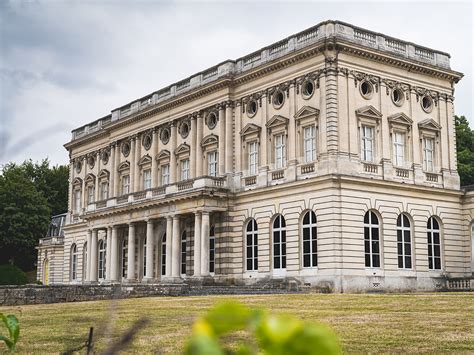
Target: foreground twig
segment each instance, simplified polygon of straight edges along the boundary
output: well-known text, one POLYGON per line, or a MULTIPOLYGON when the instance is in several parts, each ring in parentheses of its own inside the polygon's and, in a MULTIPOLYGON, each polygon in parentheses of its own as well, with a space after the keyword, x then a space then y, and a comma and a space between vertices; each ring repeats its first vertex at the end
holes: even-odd
POLYGON ((123 350, 133 339, 136 334, 146 325, 150 322, 147 318, 140 318, 126 331, 118 341, 114 343, 107 349, 104 352, 105 355, 110 355, 115 354, 119 351, 123 350))

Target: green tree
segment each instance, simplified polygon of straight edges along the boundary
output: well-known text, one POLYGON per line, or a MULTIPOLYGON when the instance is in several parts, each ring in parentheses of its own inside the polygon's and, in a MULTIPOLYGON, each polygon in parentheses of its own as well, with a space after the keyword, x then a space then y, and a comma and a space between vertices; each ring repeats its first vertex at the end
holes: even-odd
POLYGON ((0 175, 0 264, 11 263, 27 271, 33 268, 36 257, 35 247, 38 243, 39 238, 43 237, 47 229, 50 222, 51 210, 43 193, 38 191, 33 181, 29 176, 26 170, 25 164, 19 166, 13 163, 9 163, 4 167, 2 175, 0 175))
POLYGON ((457 145, 458 172, 460 176, 461 184, 463 186, 474 184, 474 130, 470 129, 468 121, 465 116, 455 116, 456 141, 457 145))

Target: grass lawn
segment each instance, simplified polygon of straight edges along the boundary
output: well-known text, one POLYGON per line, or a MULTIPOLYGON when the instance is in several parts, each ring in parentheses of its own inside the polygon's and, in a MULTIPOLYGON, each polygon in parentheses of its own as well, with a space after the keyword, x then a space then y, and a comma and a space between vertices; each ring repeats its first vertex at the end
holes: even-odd
MULTIPOLYGON (((17 348, 19 353, 56 353, 79 346, 85 342, 90 325, 95 327, 96 350, 103 350, 111 339, 115 339, 137 319, 145 315, 151 322, 140 331, 127 352, 149 352, 176 353, 182 350, 186 339, 190 334, 193 321, 215 303, 228 299, 238 300, 252 307, 264 308, 272 312, 296 315, 302 319, 321 322, 330 326, 339 336, 345 352, 369 352, 373 353, 388 352, 474 352, 474 293, 437 293, 433 294, 379 294, 375 295, 323 294, 291 295, 176 297, 165 297, 25 306, 3 307, 0 311, 17 315, 21 326, 21 333, 17 348)), ((1 327, 0 334, 6 332, 1 327)), ((0 353, 4 348, 2 343, 0 353)))

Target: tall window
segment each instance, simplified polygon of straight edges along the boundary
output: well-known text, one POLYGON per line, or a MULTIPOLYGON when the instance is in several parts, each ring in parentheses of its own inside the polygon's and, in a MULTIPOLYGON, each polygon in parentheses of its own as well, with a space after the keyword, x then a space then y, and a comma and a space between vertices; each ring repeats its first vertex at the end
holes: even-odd
POLYGON ((246 267, 247 271, 254 271, 258 270, 258 232, 256 220, 252 218, 247 224, 246 231, 246 267))
POLYGON ((374 211, 368 211, 364 217, 364 238, 365 260, 365 267, 380 267, 380 230, 378 218, 374 211))
POLYGON ((282 168, 285 166, 286 160, 286 154, 285 135, 283 134, 279 134, 274 137, 275 141, 275 165, 277 169, 282 168))
POLYGON ((76 280, 77 278, 78 255, 77 250, 77 245, 75 244, 74 243, 71 247, 71 280, 76 280))
POLYGON ((162 185, 166 185, 169 184, 170 171, 170 167, 169 164, 166 164, 161 167, 161 173, 162 180, 161 178, 162 185))
POLYGON ((303 267, 317 267, 317 231, 316 216, 313 211, 309 211, 303 216, 302 231, 303 241, 302 239, 303 247, 303 267))
POLYGON ((74 209, 75 213, 79 213, 81 210, 81 190, 77 189, 74 192, 74 209))
POLYGON ((210 151, 207 155, 208 159, 208 175, 213 177, 217 176, 218 167, 217 158, 217 152, 215 151, 211 152, 210 151))
POLYGON ((283 216, 279 214, 275 219, 273 223, 273 265, 274 269, 286 269, 286 225, 285 220, 283 216))
POLYGON ((108 182, 102 182, 101 185, 101 199, 104 200, 108 199, 108 189, 109 185, 108 182))
POLYGON ((144 190, 152 188, 151 187, 151 170, 149 169, 147 169, 143 171, 143 184, 144 190))
POLYGON ((90 204, 94 202, 94 187, 93 185, 89 185, 87 188, 87 198, 88 204, 90 204))
POLYGON ((400 132, 395 132, 393 136, 393 146, 394 162, 395 166, 403 166, 405 162, 405 134, 400 132))
POLYGON ((374 157, 374 128, 372 127, 366 126, 362 126, 362 158, 363 160, 368 162, 372 162, 374 157))
POLYGON ((425 171, 432 172, 434 171, 434 139, 430 138, 423 138, 423 167, 425 171))
POLYGON ((142 249, 143 255, 143 275, 141 276, 145 277, 146 273, 146 246, 147 248, 146 243, 146 237, 143 243, 143 251, 142 249))
POLYGON ((128 256, 128 241, 129 240, 125 239, 122 241, 121 260, 122 271, 121 273, 123 278, 126 278, 127 276, 128 256))
POLYGON ((87 267, 88 251, 87 242, 85 242, 83 246, 83 257, 82 274, 82 280, 86 280, 87 271, 87 267))
POLYGON ((306 163, 313 162, 316 158, 316 154, 315 133, 315 127, 313 126, 309 126, 304 128, 304 158, 306 163))
POLYGON ((165 233, 162 238, 161 245, 161 276, 165 276, 166 274, 166 233, 165 233))
POLYGON ((214 273, 215 271, 215 227, 211 226, 209 233, 209 269, 210 273, 214 273))
POLYGON ((427 222, 427 234, 428 250, 428 254, 429 270, 441 270, 441 252, 440 229, 439 224, 436 218, 430 217, 427 222))
POLYGON ((410 222, 408 218, 405 214, 400 214, 397 220, 397 235, 398 257, 398 264, 399 268, 412 268, 412 260, 411 233, 410 222))
POLYGON ((185 180, 189 179, 189 170, 190 172, 189 163, 189 159, 185 159, 181 161, 181 180, 185 180))
POLYGON ((129 175, 125 175, 123 176, 122 177, 122 194, 128 194, 130 190, 130 179, 129 175))
POLYGON ((258 146, 257 142, 250 142, 248 145, 248 152, 249 172, 252 176, 253 175, 257 174, 258 164, 258 146))
POLYGON ((106 243, 104 240, 100 240, 98 246, 98 256, 99 260, 98 261, 98 278, 101 279, 105 279, 106 277, 106 243))
POLYGON ((183 231, 182 235, 181 236, 181 274, 184 275, 186 274, 186 259, 187 255, 186 250, 187 246, 186 235, 186 231, 183 231))

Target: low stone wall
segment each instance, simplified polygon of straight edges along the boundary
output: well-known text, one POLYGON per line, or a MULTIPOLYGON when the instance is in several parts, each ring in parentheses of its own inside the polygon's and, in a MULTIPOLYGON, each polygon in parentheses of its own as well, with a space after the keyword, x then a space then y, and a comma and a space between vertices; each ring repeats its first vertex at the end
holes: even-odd
POLYGON ((309 292, 309 287, 294 287, 283 288, 279 287, 239 286, 222 286, 214 285, 210 286, 181 284, 131 284, 129 285, 56 285, 46 286, 36 285, 14 286, 0 286, 0 306, 7 306, 37 304, 71 302, 147 297, 156 296, 188 296, 217 295, 260 294, 293 293, 298 293, 309 292))

